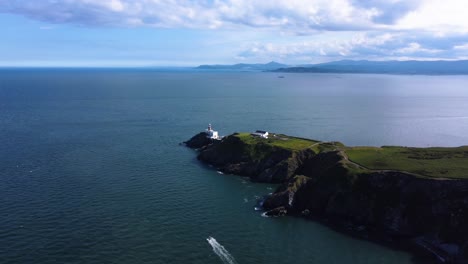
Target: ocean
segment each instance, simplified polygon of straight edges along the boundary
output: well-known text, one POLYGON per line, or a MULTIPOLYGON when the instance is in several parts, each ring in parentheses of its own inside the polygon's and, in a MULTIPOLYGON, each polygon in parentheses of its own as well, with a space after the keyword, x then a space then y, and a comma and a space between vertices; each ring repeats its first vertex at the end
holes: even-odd
POLYGON ((348 145, 460 146, 468 143, 468 76, 371 75, 351 74, 286 74, 280 79, 276 73, 250 72, 200 72, 190 71, 168 72, 145 69, 0 69, 0 263, 240 263, 312 263, 316 264, 345 263, 417 263, 419 258, 403 251, 345 235, 319 223, 294 217, 266 218, 254 209, 258 198, 275 190, 277 185, 254 183, 243 177, 222 174, 196 160, 196 152, 179 144, 207 127, 209 122, 222 135, 258 129, 327 141, 340 141, 348 145))

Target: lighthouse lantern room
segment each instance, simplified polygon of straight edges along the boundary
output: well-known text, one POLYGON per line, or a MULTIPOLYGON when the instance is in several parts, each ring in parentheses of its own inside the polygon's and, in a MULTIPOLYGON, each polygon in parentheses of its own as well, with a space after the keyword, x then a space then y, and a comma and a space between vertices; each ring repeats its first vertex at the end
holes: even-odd
POLYGON ((213 139, 219 139, 218 132, 219 131, 214 131, 212 128, 211 124, 209 124, 208 127, 205 132, 206 132, 208 138, 213 139))

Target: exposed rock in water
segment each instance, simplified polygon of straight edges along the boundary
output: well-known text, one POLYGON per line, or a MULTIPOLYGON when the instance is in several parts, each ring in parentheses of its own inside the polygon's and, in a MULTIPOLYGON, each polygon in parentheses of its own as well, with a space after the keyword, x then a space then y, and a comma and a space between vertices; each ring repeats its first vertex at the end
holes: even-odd
POLYGON ((265 212, 264 215, 264 216, 271 217, 276 217, 283 216, 287 215, 287 209, 284 207, 278 207, 271 210, 265 212))

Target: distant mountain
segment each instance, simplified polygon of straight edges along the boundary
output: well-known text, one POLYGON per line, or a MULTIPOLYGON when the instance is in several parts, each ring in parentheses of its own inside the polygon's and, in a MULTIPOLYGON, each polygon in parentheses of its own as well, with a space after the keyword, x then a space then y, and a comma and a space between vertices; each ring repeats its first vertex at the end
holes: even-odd
POLYGON ((332 62, 310 65, 304 65, 296 67, 284 67, 271 71, 278 72, 299 72, 322 73, 359 73, 404 74, 429 74, 438 75, 442 74, 446 75, 455 74, 468 74, 468 60, 450 61, 371 61, 363 60, 357 61, 351 60, 333 61, 332 62))
POLYGON ((231 65, 201 65, 195 68, 201 70, 215 70, 238 71, 261 71, 284 72, 311 73, 365 73, 388 74, 417 74, 440 75, 468 74, 468 60, 450 61, 378 61, 356 60, 342 60, 325 63, 293 66, 278 63, 273 61, 265 64, 246 64, 242 63, 231 65))
POLYGON ((242 63, 231 65, 201 65, 197 67, 196 68, 196 69, 207 70, 226 70, 247 71, 266 71, 275 70, 281 68, 285 68, 289 66, 284 64, 282 64, 273 61, 265 64, 246 64, 242 63))

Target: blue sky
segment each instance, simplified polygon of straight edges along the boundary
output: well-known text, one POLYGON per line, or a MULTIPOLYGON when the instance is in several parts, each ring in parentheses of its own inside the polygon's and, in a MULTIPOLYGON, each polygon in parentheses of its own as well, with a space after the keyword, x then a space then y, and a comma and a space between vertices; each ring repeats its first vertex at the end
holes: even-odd
POLYGON ((468 59, 468 5, 465 0, 245 0, 34 0, 0 0, 0 66, 191 66, 201 64, 253 63, 275 61, 291 64, 304 64, 346 59, 390 60, 445 60, 468 59))

